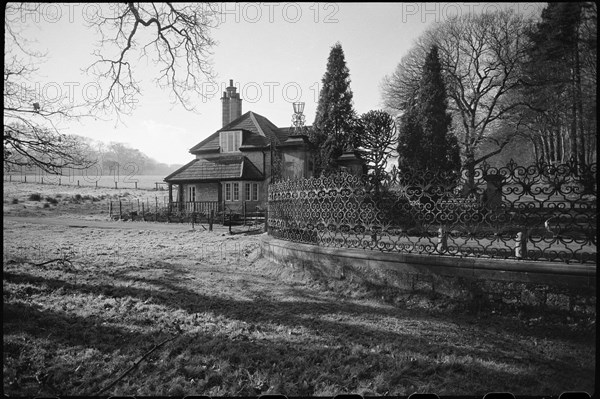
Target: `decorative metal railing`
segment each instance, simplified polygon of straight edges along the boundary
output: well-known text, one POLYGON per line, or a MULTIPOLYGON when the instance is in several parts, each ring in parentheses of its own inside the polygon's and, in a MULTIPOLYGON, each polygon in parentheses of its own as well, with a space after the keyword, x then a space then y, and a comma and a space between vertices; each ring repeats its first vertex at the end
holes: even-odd
POLYGON ((498 169, 484 164, 472 170, 463 170, 462 173, 405 171, 380 185, 374 185, 367 176, 358 177, 344 173, 328 177, 291 180, 269 185, 269 234, 280 239, 329 247, 358 248, 392 252, 469 257, 526 259, 565 262, 596 263, 597 242, 596 237, 596 164, 583 166, 573 163, 559 165, 539 164, 523 167, 512 162, 498 169))

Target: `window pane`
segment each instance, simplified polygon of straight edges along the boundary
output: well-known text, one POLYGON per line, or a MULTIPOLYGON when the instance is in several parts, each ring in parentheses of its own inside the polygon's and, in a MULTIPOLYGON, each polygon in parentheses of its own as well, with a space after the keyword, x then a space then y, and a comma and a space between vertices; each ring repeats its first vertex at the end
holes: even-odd
POLYGON ((231 185, 230 183, 226 183, 225 186, 225 200, 227 201, 231 201, 231 185))
POLYGON ((239 183, 233 183, 233 201, 239 201, 239 183))
POLYGON ((254 201, 258 201, 258 184, 254 183, 252 188, 253 190, 252 196, 254 201))

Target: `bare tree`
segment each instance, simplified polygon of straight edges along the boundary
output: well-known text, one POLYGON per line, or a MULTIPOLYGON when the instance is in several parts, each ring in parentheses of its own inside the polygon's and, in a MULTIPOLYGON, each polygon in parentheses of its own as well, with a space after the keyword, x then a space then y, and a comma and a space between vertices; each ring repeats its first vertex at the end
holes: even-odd
POLYGON ((134 103, 132 100, 140 94, 140 85, 134 78, 135 73, 133 62, 135 58, 146 58, 161 69, 154 80, 159 87, 170 91, 178 103, 188 110, 194 110, 194 104, 198 101, 190 101, 191 96, 204 96, 201 84, 207 80, 214 81, 214 74, 210 58, 215 42, 210 35, 211 29, 218 25, 218 11, 215 5, 208 3, 136 3, 131 2, 113 4, 108 15, 99 15, 95 18, 91 18, 90 26, 96 29, 100 37, 98 47, 94 53, 97 60, 85 70, 97 78, 104 90, 103 95, 93 106, 101 109, 110 108, 118 112, 131 112, 134 103))
POLYGON ((45 55, 31 50, 25 34, 24 15, 41 11, 39 5, 31 3, 9 3, 5 11, 4 121, 4 168, 9 170, 22 166, 36 166, 49 173, 60 173, 62 168, 86 168, 95 163, 87 158, 87 148, 81 140, 61 133, 60 122, 103 113, 116 115, 133 112, 136 97, 141 94, 140 83, 135 78, 135 59, 145 57, 159 68, 158 76, 154 80, 160 88, 170 90, 176 101, 189 110, 194 110, 190 97, 194 94, 203 96, 201 83, 207 79, 213 81, 213 72, 209 57, 214 43, 209 31, 218 24, 216 7, 210 4, 150 3, 121 3, 99 8, 102 12, 87 20, 90 27, 95 28, 100 38, 95 53, 96 61, 84 69, 96 78, 102 94, 98 100, 85 104, 74 104, 70 98, 48 101, 35 92, 36 73, 45 55))
POLYGON ((468 14, 453 18, 436 25, 425 33, 402 61, 394 74, 384 80, 382 89, 386 107, 403 111, 410 99, 415 97, 417 92, 420 63, 429 47, 434 44, 438 46, 443 73, 457 132, 466 164, 472 166, 500 152, 517 132, 520 125, 518 121, 520 108, 526 106, 518 95, 521 67, 526 58, 526 29, 532 22, 511 10, 475 15, 468 14), (488 145, 494 143, 496 148, 484 154, 477 154, 484 143, 488 145), (510 122, 516 130, 509 134, 500 126, 510 122))
MULTIPOLYGON (((84 168, 92 165, 93 161, 89 160, 87 146, 80 138, 60 133, 55 125, 61 121, 72 116, 74 107, 61 100, 50 101, 36 94, 34 80, 39 64, 44 59, 44 54, 28 49, 28 42, 21 34, 20 30, 5 19, 11 14, 10 8, 16 5, 8 5, 5 17, 4 87, 4 111, 3 116, 4 132, 3 139, 4 159, 4 170, 8 172, 23 168, 37 168, 48 173, 60 173, 63 168, 84 168)), ((35 11, 35 5, 28 4, 21 7, 29 7, 29 11, 35 11)))

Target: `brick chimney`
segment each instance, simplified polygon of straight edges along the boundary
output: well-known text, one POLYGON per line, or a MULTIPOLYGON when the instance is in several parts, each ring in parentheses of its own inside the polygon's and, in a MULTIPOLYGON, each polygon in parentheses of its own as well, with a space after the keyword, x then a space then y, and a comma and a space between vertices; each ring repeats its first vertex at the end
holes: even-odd
POLYGON ((233 85, 233 81, 231 78, 230 82, 230 86, 226 88, 226 92, 223 92, 223 97, 221 98, 222 104, 222 119, 223 127, 231 122, 241 116, 242 112, 242 99, 240 98, 240 94, 236 92, 237 88, 233 85))

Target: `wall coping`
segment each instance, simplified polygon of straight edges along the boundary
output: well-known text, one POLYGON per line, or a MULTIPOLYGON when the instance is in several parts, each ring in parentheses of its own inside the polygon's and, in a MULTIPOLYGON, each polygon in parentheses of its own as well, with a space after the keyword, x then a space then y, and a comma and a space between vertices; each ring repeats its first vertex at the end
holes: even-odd
POLYGON ((376 251, 365 249, 323 247, 315 245, 292 242, 278 239, 266 235, 262 237, 262 250, 275 247, 288 252, 303 252, 318 255, 331 256, 361 263, 382 262, 401 265, 402 264, 424 268, 433 267, 437 270, 450 270, 455 269, 470 270, 474 272, 473 276, 476 277, 478 271, 483 273, 487 277, 490 272, 500 274, 508 272, 512 275, 520 273, 531 276, 537 274, 561 276, 566 278, 571 277, 582 278, 595 285, 597 264, 570 264, 541 261, 465 257, 415 254, 376 251))

